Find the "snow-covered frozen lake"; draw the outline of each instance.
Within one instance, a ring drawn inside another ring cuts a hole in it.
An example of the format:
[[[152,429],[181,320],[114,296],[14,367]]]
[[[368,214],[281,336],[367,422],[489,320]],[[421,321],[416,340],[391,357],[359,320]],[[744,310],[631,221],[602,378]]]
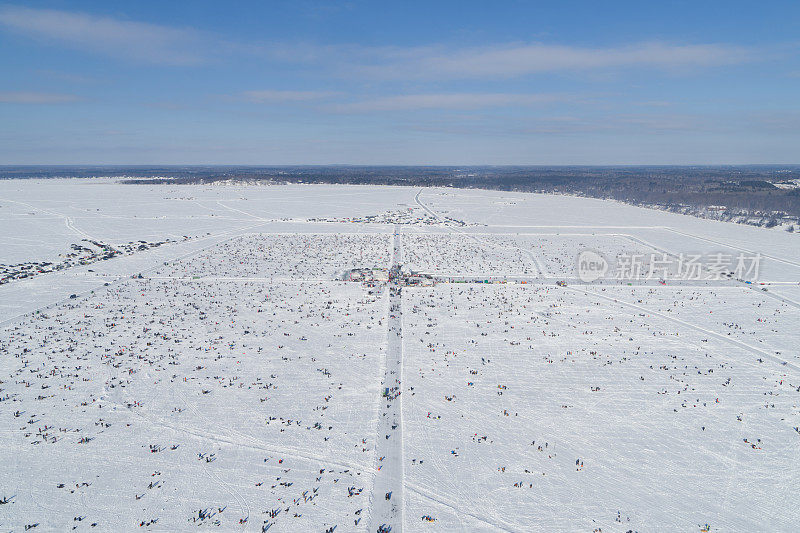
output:
[[[0,530],[188,531],[200,528],[227,531],[589,531],[795,531],[800,520],[800,235],[695,218],[593,199],[471,190],[309,185],[254,186],[122,185],[111,179],[79,180],[0,180],[0,436]],[[630,257],[644,258],[643,276],[582,279],[577,258],[589,249],[618,271]],[[343,282],[350,268],[389,273],[390,281]],[[678,260],[702,256],[703,276],[682,280]],[[729,268],[710,280],[708,261],[725,256]],[[735,258],[758,259],[758,272],[736,272]],[[656,258],[670,265],[659,272]]]

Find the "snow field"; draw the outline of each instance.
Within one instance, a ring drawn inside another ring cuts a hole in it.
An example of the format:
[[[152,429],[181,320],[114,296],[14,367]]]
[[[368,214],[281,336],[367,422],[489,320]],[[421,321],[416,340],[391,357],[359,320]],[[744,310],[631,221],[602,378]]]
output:
[[[155,519],[152,529],[185,530],[200,524],[245,530],[272,524],[278,532],[350,524],[368,512],[374,460],[375,402],[378,392],[377,360],[385,342],[385,295],[369,294],[359,285],[339,283],[264,284],[245,281],[192,282],[138,279],[34,316],[7,330],[0,348],[9,356],[2,379],[5,384],[1,433],[8,439],[0,460],[4,495],[14,495],[14,504],[0,508],[0,521],[16,529],[39,521],[45,529],[89,529],[94,522],[103,530],[129,530]]]
[[[458,531],[479,526],[488,530],[608,531],[695,530],[707,522],[722,531],[790,530],[799,516],[790,496],[797,493],[797,402],[800,379],[796,372],[771,361],[757,362],[758,356],[723,340],[712,338],[657,316],[641,316],[638,310],[568,289],[521,286],[440,286],[405,292],[405,434],[406,516],[433,516],[437,522],[418,521],[419,531]]]
[[[800,309],[800,249],[793,235],[581,198],[457,190],[322,186],[124,186],[106,179],[0,182],[1,262],[42,260],[56,256],[87,235],[109,243],[191,236],[186,242],[2,285],[0,294],[0,436],[0,528],[37,531],[98,530],[363,531],[391,522],[393,531],[697,531],[708,522],[714,531],[794,531],[798,522],[800,426],[797,326]],[[595,249],[611,260],[626,254],[763,252],[765,286],[681,284],[581,284],[572,279],[577,253]],[[519,276],[509,284],[441,283],[433,287],[366,286],[336,281],[345,269],[399,265],[456,279]],[[469,226],[432,224],[446,216],[465,221]]]

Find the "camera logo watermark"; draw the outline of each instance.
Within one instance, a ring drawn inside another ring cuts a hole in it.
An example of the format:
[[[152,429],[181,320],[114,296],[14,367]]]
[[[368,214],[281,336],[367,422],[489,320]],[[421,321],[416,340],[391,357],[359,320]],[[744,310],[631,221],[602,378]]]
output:
[[[697,254],[679,253],[681,254],[653,253],[646,254],[622,253],[617,255],[613,264],[607,260],[603,254],[595,250],[583,250],[578,255],[576,263],[576,275],[582,282],[592,282],[600,279],[631,280],[667,280],[712,281],[733,279],[746,282],[755,282],[758,278],[762,258],[760,254],[741,253],[737,255],[721,253]]]
[[[609,269],[609,265],[604,256],[597,252],[590,250],[584,250],[578,255],[576,267],[578,278],[584,282],[592,282],[605,276]]]

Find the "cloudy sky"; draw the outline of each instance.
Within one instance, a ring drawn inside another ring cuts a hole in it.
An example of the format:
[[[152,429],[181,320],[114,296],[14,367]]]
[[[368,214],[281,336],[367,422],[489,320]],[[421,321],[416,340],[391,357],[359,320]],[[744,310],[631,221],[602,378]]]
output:
[[[309,0],[234,2],[140,0],[136,2],[60,1],[0,3],[0,164],[639,164],[800,163],[800,2],[795,0],[758,2],[716,1],[609,2],[595,1],[417,2],[315,1]]]

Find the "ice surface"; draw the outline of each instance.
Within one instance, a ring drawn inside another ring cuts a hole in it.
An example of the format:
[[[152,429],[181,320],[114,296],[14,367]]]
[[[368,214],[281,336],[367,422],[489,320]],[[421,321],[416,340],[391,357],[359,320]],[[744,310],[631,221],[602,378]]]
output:
[[[603,531],[795,531],[800,520],[800,408],[800,237],[788,233],[692,218],[592,199],[480,191],[340,186],[128,186],[109,180],[0,181],[0,264],[52,261],[86,237],[116,246],[135,241],[177,240],[163,246],[0,285],[0,529],[44,531],[218,530],[229,531]],[[574,277],[575,255],[588,248],[612,259],[626,254],[761,253],[764,259],[758,282],[580,282]],[[341,281],[341,273],[352,268],[400,267],[434,275],[435,286],[403,285],[392,269],[392,281],[365,284]]]

